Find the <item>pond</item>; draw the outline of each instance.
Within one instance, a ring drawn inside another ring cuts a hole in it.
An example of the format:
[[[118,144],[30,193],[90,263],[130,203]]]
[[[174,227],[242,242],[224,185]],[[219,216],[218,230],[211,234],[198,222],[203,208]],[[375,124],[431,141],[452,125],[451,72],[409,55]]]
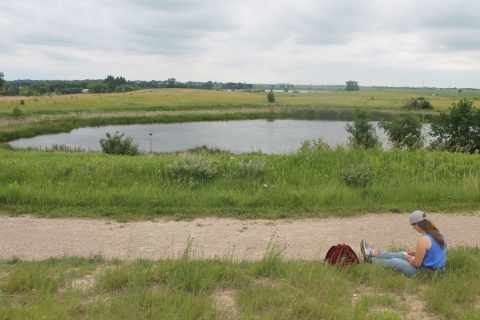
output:
[[[54,145],[63,145],[73,148],[82,148],[88,150],[102,150],[98,141],[108,133],[113,134],[117,131],[133,138],[133,143],[138,144],[140,149],[144,151],[167,152],[186,150],[198,146],[206,145],[237,153],[252,152],[260,150],[264,153],[273,154],[291,153],[297,150],[305,140],[316,140],[320,138],[332,147],[339,144],[347,145],[349,134],[345,129],[346,121],[279,120],[272,121],[262,120],[244,120],[242,121],[226,121],[196,122],[161,124],[124,125],[80,128],[67,133],[37,136],[32,138],[19,139],[9,143],[13,146],[22,148],[33,147],[50,148]],[[385,148],[387,147],[386,136],[382,130],[377,129],[377,133]]]

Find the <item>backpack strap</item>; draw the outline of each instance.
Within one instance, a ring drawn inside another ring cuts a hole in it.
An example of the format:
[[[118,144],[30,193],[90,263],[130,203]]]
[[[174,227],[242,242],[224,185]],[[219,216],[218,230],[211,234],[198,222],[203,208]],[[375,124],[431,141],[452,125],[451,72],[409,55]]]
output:
[[[325,263],[331,255],[338,245],[333,245],[335,246],[331,246],[331,247],[328,251],[325,257],[324,262]]]

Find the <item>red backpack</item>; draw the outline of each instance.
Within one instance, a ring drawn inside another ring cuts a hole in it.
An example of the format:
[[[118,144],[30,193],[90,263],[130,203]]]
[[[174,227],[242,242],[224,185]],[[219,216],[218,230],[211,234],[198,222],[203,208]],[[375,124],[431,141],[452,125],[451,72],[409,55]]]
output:
[[[337,266],[341,266],[354,265],[359,263],[359,260],[356,254],[350,246],[345,244],[337,244],[339,245],[333,246],[329,249],[327,253],[324,261],[327,261],[332,264],[336,264]]]

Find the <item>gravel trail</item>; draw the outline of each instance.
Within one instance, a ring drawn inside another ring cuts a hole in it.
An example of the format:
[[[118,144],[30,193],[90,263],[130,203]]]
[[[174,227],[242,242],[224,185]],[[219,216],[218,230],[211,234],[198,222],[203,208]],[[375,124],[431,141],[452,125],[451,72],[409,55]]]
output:
[[[260,259],[265,251],[269,241],[273,236],[282,246],[286,246],[285,257],[291,259],[301,258],[312,259],[322,259],[330,246],[340,243],[349,244],[360,255],[359,245],[361,238],[366,238],[372,246],[378,249],[386,249],[390,246],[414,246],[419,234],[411,228],[405,228],[409,213],[398,214],[386,213],[384,214],[369,214],[348,218],[305,219],[297,220],[241,220],[218,218],[199,218],[189,222],[182,221],[178,222],[165,220],[119,223],[111,220],[95,219],[48,219],[31,216],[11,217],[0,214],[0,257],[7,259],[15,256],[25,260],[42,260],[47,258],[66,255],[71,256],[87,256],[100,254],[108,258],[132,259],[139,258],[159,259],[178,256],[185,249],[189,237],[191,238],[196,257],[220,257],[230,255],[237,259],[246,258],[250,260]],[[426,213],[429,217],[446,236],[449,247],[461,245],[480,246],[480,212],[459,214],[447,213]]]

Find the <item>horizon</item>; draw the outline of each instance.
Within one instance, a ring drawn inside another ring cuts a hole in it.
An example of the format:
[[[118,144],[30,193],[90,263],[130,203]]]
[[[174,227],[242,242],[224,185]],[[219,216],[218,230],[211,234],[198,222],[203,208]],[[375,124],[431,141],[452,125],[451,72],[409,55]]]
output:
[[[432,87],[426,86],[422,87],[408,86],[399,86],[377,85],[362,85],[359,83],[359,88],[373,88],[412,89],[424,89],[431,90],[429,89],[452,90],[460,89],[473,90],[479,90],[480,88],[470,87]],[[287,85],[302,86],[315,86],[326,87],[333,86],[331,87],[345,86],[345,84],[326,84],[298,83],[294,84],[290,82],[281,82],[279,83],[249,83],[255,86]],[[11,80],[5,79],[6,82],[39,81],[80,81],[78,82],[87,81],[102,81],[106,78],[87,78],[85,79],[19,79]],[[214,83],[220,83],[224,84],[229,83],[242,83],[246,84],[249,82],[227,81],[226,82],[207,80],[209,81],[199,81],[193,80],[181,81],[175,78],[178,82],[185,83],[189,82],[196,83],[205,83],[211,81]],[[162,82],[168,79],[151,79],[147,80],[133,79],[126,79],[127,81],[136,82],[149,82],[153,81]]]

